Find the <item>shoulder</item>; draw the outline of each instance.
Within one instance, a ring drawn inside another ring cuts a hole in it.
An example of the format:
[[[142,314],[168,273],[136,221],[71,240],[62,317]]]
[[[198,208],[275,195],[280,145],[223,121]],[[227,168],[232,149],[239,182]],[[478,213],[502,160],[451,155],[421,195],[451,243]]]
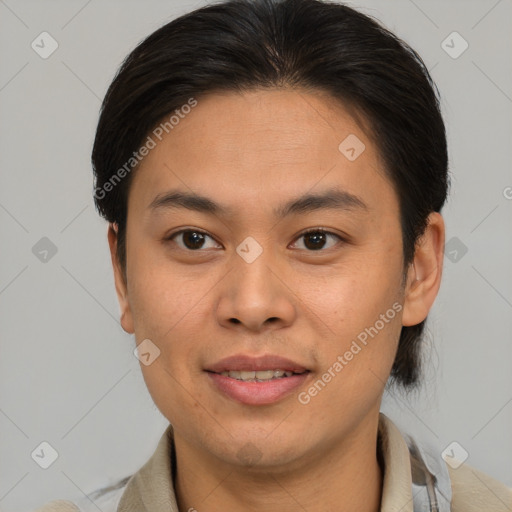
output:
[[[414,510],[434,510],[456,512],[512,512],[512,490],[504,484],[467,464],[453,465],[445,458],[437,445],[429,440],[424,439],[418,440],[400,430],[387,418],[381,413],[383,427],[380,431],[388,436],[383,436],[384,448],[392,446],[394,450],[404,450],[403,445],[407,446],[411,469],[411,473],[403,477],[404,485],[409,485],[409,480],[413,487],[413,494]],[[396,463],[394,469],[398,474],[401,469]],[[389,459],[393,460],[393,453],[388,453]]]
[[[71,502],[66,500],[57,500],[50,502],[35,510],[32,512],[80,512],[78,506]]]
[[[126,483],[129,478],[125,478],[117,484],[104,489],[105,490],[96,491],[73,502],[66,500],[58,500],[52,501],[32,512],[98,512],[99,509],[102,512],[116,512],[121,497],[126,487]]]
[[[502,512],[510,512],[512,509],[512,489],[491,477],[466,464],[462,464],[461,466],[455,469],[447,465],[450,476],[452,491],[452,512],[481,512],[485,511]]]

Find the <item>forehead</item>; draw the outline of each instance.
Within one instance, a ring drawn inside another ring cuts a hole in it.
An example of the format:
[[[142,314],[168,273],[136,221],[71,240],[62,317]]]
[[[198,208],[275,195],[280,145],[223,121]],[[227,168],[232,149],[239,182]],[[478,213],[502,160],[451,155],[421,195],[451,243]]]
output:
[[[326,94],[295,90],[251,90],[243,93],[227,92],[212,93],[197,99],[197,105],[157,141],[155,146],[143,160],[135,173],[130,192],[130,201],[138,208],[148,208],[157,195],[176,188],[204,196],[215,196],[219,203],[229,206],[232,211],[247,209],[249,204],[266,205],[275,212],[284,197],[297,197],[307,192],[336,187],[358,197],[366,198],[365,204],[391,208],[395,213],[398,202],[391,184],[385,174],[378,150],[361,124],[361,117],[356,118],[338,101]]]

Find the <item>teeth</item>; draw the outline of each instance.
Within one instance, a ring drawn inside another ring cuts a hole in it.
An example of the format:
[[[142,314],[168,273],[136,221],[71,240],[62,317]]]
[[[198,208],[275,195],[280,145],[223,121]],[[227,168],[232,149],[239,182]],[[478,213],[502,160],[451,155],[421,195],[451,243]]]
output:
[[[225,371],[220,374],[226,376],[239,380],[251,382],[268,381],[276,378],[289,377],[293,375],[293,372],[289,371],[275,370],[264,370],[260,371]]]
[[[274,371],[272,370],[268,370],[264,371],[256,371],[255,374],[255,378],[259,380],[268,380],[273,378],[274,376]]]

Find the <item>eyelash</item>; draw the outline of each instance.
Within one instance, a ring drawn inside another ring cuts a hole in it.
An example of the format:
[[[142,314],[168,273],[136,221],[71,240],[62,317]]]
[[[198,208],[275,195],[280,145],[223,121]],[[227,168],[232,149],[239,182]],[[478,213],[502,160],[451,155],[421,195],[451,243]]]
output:
[[[335,237],[340,241],[337,243],[344,243],[347,241],[339,235],[335,233],[329,231],[323,228],[319,227],[320,228],[312,228],[305,231],[301,233],[297,236],[295,240],[297,240],[310,234],[315,234],[320,233],[326,235],[330,235]],[[215,240],[212,236],[205,232],[199,229],[187,228],[176,232],[166,237],[163,241],[170,242],[174,242],[174,238],[184,233],[191,232],[207,236],[213,240]],[[311,253],[320,252],[325,252],[331,249],[336,246],[326,249],[312,250],[304,249],[300,249]],[[204,250],[200,249],[195,250],[184,248],[179,247],[179,249],[192,253],[197,252],[204,252]]]

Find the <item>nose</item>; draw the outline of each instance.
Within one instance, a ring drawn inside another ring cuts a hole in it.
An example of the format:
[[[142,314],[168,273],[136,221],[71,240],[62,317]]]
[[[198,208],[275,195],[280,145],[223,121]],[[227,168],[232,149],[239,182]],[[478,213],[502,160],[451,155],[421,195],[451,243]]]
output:
[[[282,266],[277,265],[276,261],[268,256],[268,251],[263,251],[254,261],[250,262],[235,254],[232,269],[223,281],[219,291],[220,295],[217,305],[216,313],[219,324],[226,327],[258,332],[290,326],[294,321],[296,314],[296,297],[292,289],[291,277],[287,275]]]

